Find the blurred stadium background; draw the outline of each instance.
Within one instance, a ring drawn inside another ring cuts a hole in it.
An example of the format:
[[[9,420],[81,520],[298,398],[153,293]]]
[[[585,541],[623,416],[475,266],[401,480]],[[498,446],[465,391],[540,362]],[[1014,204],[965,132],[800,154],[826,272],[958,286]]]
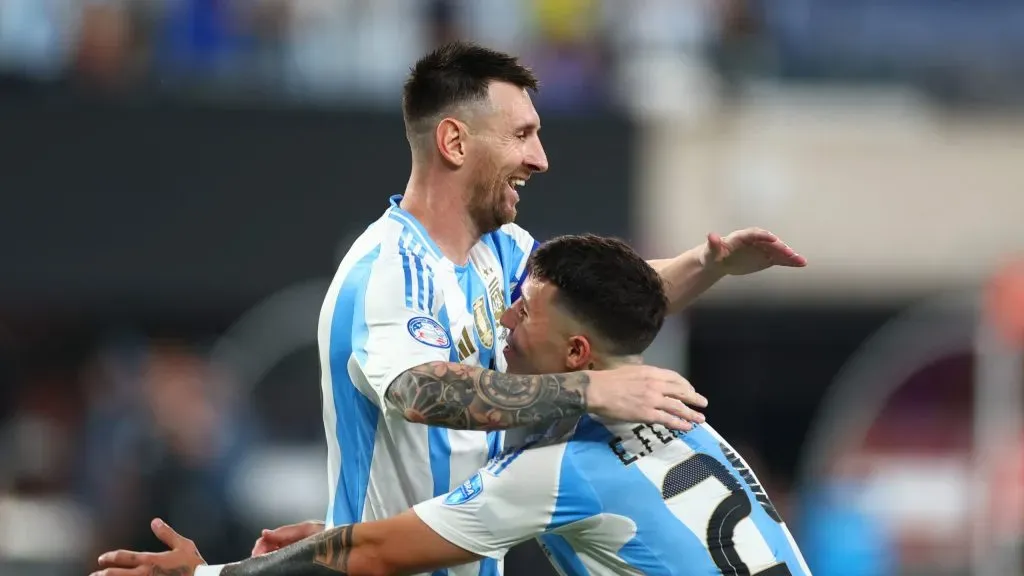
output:
[[[756,225],[773,230],[810,259],[811,267],[726,280],[662,333],[649,359],[682,370],[710,400],[709,419],[751,459],[818,576],[1020,574],[1024,513],[1024,271],[1024,4],[1019,0],[178,0],[0,0],[0,357],[0,575],[85,575],[99,551],[115,547],[158,548],[146,521],[157,514],[196,541],[210,563],[246,557],[259,529],[323,515],[326,492],[314,326],[326,285],[349,241],[404,187],[408,162],[399,109],[401,83],[410,63],[439,41],[460,36],[517,53],[540,73],[544,86],[536,99],[552,169],[525,190],[519,220],[539,238],[585,230],[628,238],[648,256],[667,256],[701,241],[705,233]],[[534,549],[526,544],[510,554],[507,574],[551,574]]]

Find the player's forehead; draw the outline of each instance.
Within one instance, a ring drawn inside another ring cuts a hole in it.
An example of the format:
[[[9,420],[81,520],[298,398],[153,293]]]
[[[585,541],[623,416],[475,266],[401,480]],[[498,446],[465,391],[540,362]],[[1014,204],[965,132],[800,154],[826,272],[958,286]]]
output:
[[[520,291],[523,303],[529,310],[534,311],[546,310],[554,295],[557,291],[557,287],[545,280],[538,278],[531,274],[526,277]]]
[[[489,84],[489,98],[496,120],[509,127],[517,129],[540,129],[540,118],[526,89],[507,82],[494,81]]]

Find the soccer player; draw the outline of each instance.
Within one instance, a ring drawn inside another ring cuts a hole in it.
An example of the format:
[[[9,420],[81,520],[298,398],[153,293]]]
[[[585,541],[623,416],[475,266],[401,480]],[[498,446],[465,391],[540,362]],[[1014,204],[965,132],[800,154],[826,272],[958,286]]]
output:
[[[336,527],[274,553],[223,566],[204,566],[195,546],[160,523],[153,529],[173,550],[156,555],[121,551],[101,556],[100,565],[114,568],[95,576],[126,576],[144,573],[207,576],[291,576],[407,574],[502,557],[511,546],[535,536],[561,573],[572,575],[810,575],[802,556],[775,508],[743,458],[705,422],[686,432],[671,431],[663,426],[618,422],[588,415],[565,418],[532,431],[455,489],[386,520]],[[636,364],[661,327],[667,306],[660,277],[646,262],[621,241],[588,235],[562,237],[543,244],[530,258],[530,272],[522,288],[522,296],[504,315],[501,322],[511,331],[504,352],[510,370],[516,373],[610,371],[625,364]]]
[[[414,504],[445,493],[461,483],[502,449],[502,430],[589,413],[619,420],[655,423],[684,431],[703,418],[696,410],[707,403],[678,373],[648,366],[628,365],[605,371],[521,375],[505,374],[505,332],[498,321],[515,301],[535,239],[513,222],[520,192],[534,173],[544,172],[549,166],[539,136],[540,120],[527,91],[538,88],[534,74],[509,55],[466,43],[451,43],[417,61],[403,89],[403,115],[412,158],[411,174],[403,195],[394,196],[386,212],[357,239],[340,265],[323,305],[318,334],[322,374],[323,417],[328,447],[329,505],[325,523],[307,522],[267,534],[256,543],[256,555],[328,527],[395,516]],[[774,264],[802,266],[805,261],[770,233],[752,229],[708,238],[708,243],[671,259],[652,262],[667,284],[670,309],[680,309],[724,275],[756,272]],[[450,572],[452,576],[496,574],[498,565],[490,560]]]

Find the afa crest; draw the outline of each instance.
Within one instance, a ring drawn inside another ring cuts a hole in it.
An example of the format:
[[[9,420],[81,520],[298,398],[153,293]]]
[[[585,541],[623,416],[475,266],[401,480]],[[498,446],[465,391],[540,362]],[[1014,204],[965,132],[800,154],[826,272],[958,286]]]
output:
[[[482,295],[473,302],[473,315],[475,324],[480,341],[483,347],[492,349],[494,341],[493,326],[489,317],[487,309],[487,303]]]

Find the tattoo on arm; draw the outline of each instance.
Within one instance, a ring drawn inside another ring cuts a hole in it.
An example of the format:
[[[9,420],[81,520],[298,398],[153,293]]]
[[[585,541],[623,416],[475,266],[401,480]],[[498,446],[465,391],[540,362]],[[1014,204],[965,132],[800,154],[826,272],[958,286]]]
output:
[[[315,538],[315,546],[314,563],[326,567],[343,574],[348,573],[348,561],[352,546],[352,534],[353,530],[351,526],[345,526],[340,529],[338,536],[323,538]]]
[[[497,430],[549,421],[586,413],[589,376],[583,372],[539,375],[513,375],[449,362],[431,362],[410,369],[399,376],[389,387],[386,394],[388,400],[403,412],[409,421],[456,429],[477,430]]]
[[[350,555],[354,548],[353,537],[354,528],[351,524],[327,530],[278,551],[225,566],[220,574],[224,576],[348,576]]]

